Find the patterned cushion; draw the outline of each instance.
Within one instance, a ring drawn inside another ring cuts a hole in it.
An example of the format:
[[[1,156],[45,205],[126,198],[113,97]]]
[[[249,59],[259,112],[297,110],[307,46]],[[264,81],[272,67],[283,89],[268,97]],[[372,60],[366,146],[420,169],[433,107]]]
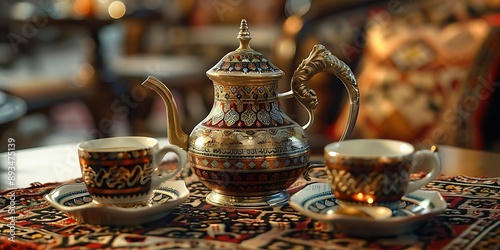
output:
[[[478,118],[492,91],[491,69],[494,61],[498,56],[498,37],[498,31],[494,28],[490,18],[480,18],[449,22],[416,21],[406,15],[399,15],[386,22],[372,22],[366,33],[366,44],[357,77],[361,95],[359,116],[352,138],[386,138],[402,140],[420,144],[448,144],[471,147],[481,147],[480,133],[477,134]],[[344,109],[338,121],[331,128],[331,138],[340,138],[348,111]],[[433,16],[428,13],[420,13],[420,17]]]

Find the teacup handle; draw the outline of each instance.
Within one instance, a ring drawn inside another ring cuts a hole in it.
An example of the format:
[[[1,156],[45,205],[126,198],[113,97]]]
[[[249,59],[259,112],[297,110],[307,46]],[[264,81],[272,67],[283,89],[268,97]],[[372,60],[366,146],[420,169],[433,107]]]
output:
[[[311,177],[309,174],[310,171],[317,168],[323,168],[326,170],[326,166],[324,162],[316,161],[311,161],[309,165],[305,170],[302,175],[303,178],[307,181],[326,182],[328,182],[328,179],[322,178]],[[325,171],[328,173],[326,174],[330,175],[330,171]]]
[[[422,167],[427,167],[422,171],[428,172],[424,178],[414,181],[410,182],[406,191],[405,194],[407,194],[417,190],[426,185],[435,179],[441,172],[441,162],[437,152],[437,150],[434,146],[434,150],[420,150],[415,152],[413,157],[414,159],[413,171],[418,170]]]
[[[156,189],[163,181],[170,179],[174,177],[181,171],[182,171],[187,163],[187,153],[179,147],[174,145],[168,145],[161,148],[156,152],[155,151],[154,157],[155,171],[152,177],[152,189]],[[161,171],[159,171],[159,165],[165,155],[170,152],[172,152],[176,154],[178,158],[178,163],[177,167],[174,171],[167,174],[163,176]]]

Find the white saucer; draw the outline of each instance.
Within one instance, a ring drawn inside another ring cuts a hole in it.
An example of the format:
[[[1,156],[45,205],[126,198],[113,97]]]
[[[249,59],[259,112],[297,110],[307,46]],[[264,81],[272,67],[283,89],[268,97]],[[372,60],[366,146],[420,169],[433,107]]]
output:
[[[336,232],[342,233],[350,236],[367,238],[376,237],[393,236],[408,233],[416,229],[425,220],[438,215],[446,209],[447,205],[444,199],[438,192],[434,191],[418,190],[407,195],[401,199],[401,208],[393,211],[393,215],[387,219],[379,220],[375,220],[371,218],[350,216],[332,213],[339,206],[338,202],[334,196],[328,183],[313,183],[306,186],[295,194],[291,196],[289,203],[295,210],[313,219],[332,223]]]
[[[86,188],[84,183],[65,184],[58,187],[45,196],[45,199],[54,207],[64,212],[81,223],[104,225],[124,226],[141,224],[157,220],[169,214],[173,208],[181,204],[189,195],[189,191],[186,186],[184,181],[178,180],[176,181],[165,181],[154,191],[154,195],[148,202],[148,204],[128,208],[111,206],[103,206],[93,202],[91,197]]]

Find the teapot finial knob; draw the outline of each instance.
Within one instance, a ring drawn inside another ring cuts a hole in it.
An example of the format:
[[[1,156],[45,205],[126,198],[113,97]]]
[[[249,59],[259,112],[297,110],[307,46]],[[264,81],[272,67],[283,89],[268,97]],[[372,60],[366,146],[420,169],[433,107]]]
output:
[[[240,41],[240,45],[238,49],[250,49],[249,42],[251,38],[250,33],[248,27],[247,21],[244,19],[242,19],[240,26],[240,30],[238,35],[237,37]]]

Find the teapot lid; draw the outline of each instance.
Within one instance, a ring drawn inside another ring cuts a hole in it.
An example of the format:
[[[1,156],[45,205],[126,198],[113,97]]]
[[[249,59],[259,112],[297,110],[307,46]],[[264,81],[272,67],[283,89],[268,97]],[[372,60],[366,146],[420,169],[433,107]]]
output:
[[[283,71],[275,66],[261,53],[252,49],[249,44],[251,38],[246,19],[242,19],[239,33],[237,37],[240,43],[239,48],[227,54],[214,66],[205,73],[210,77],[269,77],[280,78],[284,75]]]

